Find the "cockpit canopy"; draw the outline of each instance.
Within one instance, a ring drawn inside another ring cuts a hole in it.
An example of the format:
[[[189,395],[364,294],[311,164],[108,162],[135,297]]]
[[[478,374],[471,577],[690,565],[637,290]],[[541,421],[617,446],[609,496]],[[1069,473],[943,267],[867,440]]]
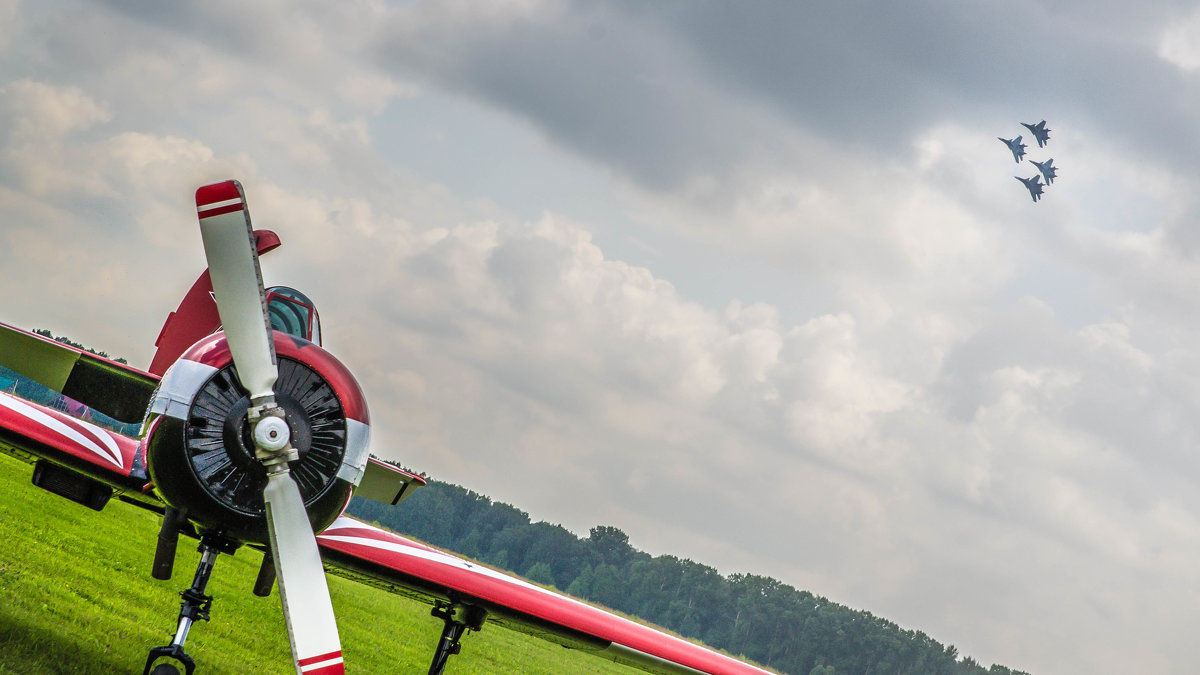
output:
[[[267,309],[271,327],[276,330],[299,337],[320,346],[321,340],[319,317],[316,308],[309,298],[293,288],[282,286],[277,286],[266,289]]]

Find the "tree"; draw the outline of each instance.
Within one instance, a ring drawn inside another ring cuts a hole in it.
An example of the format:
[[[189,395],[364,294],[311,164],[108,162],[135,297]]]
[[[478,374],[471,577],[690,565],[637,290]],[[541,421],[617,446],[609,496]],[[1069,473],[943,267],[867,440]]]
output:
[[[526,562],[526,556],[533,543],[533,532],[530,525],[506,528],[492,539],[492,544],[485,558],[486,561],[517,573],[527,568],[532,562]]]
[[[525,560],[526,566],[535,562],[543,562],[547,564],[552,576],[552,581],[558,588],[567,588],[588,562],[585,552],[585,546],[578,537],[560,525],[539,522],[529,526],[531,541]]]
[[[539,561],[535,563],[522,575],[531,582],[550,586],[554,585],[554,581],[550,567],[547,563]]]
[[[665,625],[669,622],[673,604],[678,601],[681,590],[682,567],[678,558],[671,556],[660,556],[649,560],[637,561],[630,566],[628,581],[629,594],[635,599],[633,613],[653,622]]]
[[[612,565],[602,563],[594,569],[592,588],[591,592],[587,599],[600,603],[609,607],[623,611],[630,611],[630,599],[626,591],[624,576]]]
[[[581,572],[570,584],[567,589],[567,593],[578,598],[582,598],[587,599],[592,597],[592,593],[594,577],[594,570],[590,564],[586,564]]]
[[[601,563],[622,569],[630,563],[633,556],[634,551],[628,540],[628,535],[618,528],[611,526],[595,526],[590,529],[587,542],[592,553],[597,556]]]

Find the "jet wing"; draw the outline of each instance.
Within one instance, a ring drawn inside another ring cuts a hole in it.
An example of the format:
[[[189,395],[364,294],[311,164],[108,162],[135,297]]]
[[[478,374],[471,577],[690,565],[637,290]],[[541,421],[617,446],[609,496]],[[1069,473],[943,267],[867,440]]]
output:
[[[567,647],[591,651],[604,658],[655,673],[678,674],[765,675],[766,671],[683,639],[675,637],[579,601],[345,516],[317,536],[322,556],[330,572],[429,602],[448,601],[487,610],[487,621],[563,644]]]
[[[38,483],[54,491],[65,480],[81,491],[91,487],[78,473],[123,490],[139,490],[146,483],[144,468],[138,465],[138,432],[142,415],[158,379],[133,368],[20,329],[0,323],[0,452],[31,462],[42,460],[74,470],[70,472],[35,472],[35,483],[42,475],[50,484]]]

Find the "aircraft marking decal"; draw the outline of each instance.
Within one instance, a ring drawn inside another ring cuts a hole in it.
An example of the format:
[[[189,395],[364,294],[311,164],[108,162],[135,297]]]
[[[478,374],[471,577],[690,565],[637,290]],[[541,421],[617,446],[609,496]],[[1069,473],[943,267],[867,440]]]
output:
[[[428,548],[376,539],[365,536],[330,534],[331,531],[344,527],[364,530],[364,524],[345,518],[340,518],[317,538],[321,541],[333,541],[364,546],[384,551],[396,553],[465,570],[495,579],[502,582],[526,588],[554,598],[568,601],[586,607],[591,607],[570,597],[558,594],[515,577],[494,570],[482,565],[477,565],[456,557]]]
[[[334,675],[344,673],[344,664],[341,650],[298,660],[297,664],[299,671],[304,675]]]
[[[122,455],[114,440],[103,430],[82,420],[60,419],[16,398],[6,395],[0,397],[0,405],[73,441],[84,449],[112,463],[121,470],[125,469]]]
[[[240,210],[244,210],[244,202],[239,198],[232,199],[210,204],[201,205],[197,208],[200,218],[204,218]]]
[[[201,206],[197,206],[198,217],[202,220],[207,218],[245,210],[245,203],[239,198]]]

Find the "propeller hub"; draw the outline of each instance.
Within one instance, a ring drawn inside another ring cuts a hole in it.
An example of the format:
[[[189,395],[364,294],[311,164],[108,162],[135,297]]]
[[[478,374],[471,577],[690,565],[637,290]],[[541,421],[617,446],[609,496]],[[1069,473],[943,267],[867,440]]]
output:
[[[277,452],[283,450],[290,442],[290,431],[286,422],[281,417],[269,416],[260,420],[254,428],[254,442],[259,448],[271,452]]]
[[[290,445],[290,430],[287,424],[285,411],[276,405],[272,397],[269,403],[259,406],[251,406],[247,412],[247,419],[251,426],[251,432],[255,448],[255,455],[267,470],[268,475],[288,472],[288,463],[297,460],[299,456],[298,450]]]

